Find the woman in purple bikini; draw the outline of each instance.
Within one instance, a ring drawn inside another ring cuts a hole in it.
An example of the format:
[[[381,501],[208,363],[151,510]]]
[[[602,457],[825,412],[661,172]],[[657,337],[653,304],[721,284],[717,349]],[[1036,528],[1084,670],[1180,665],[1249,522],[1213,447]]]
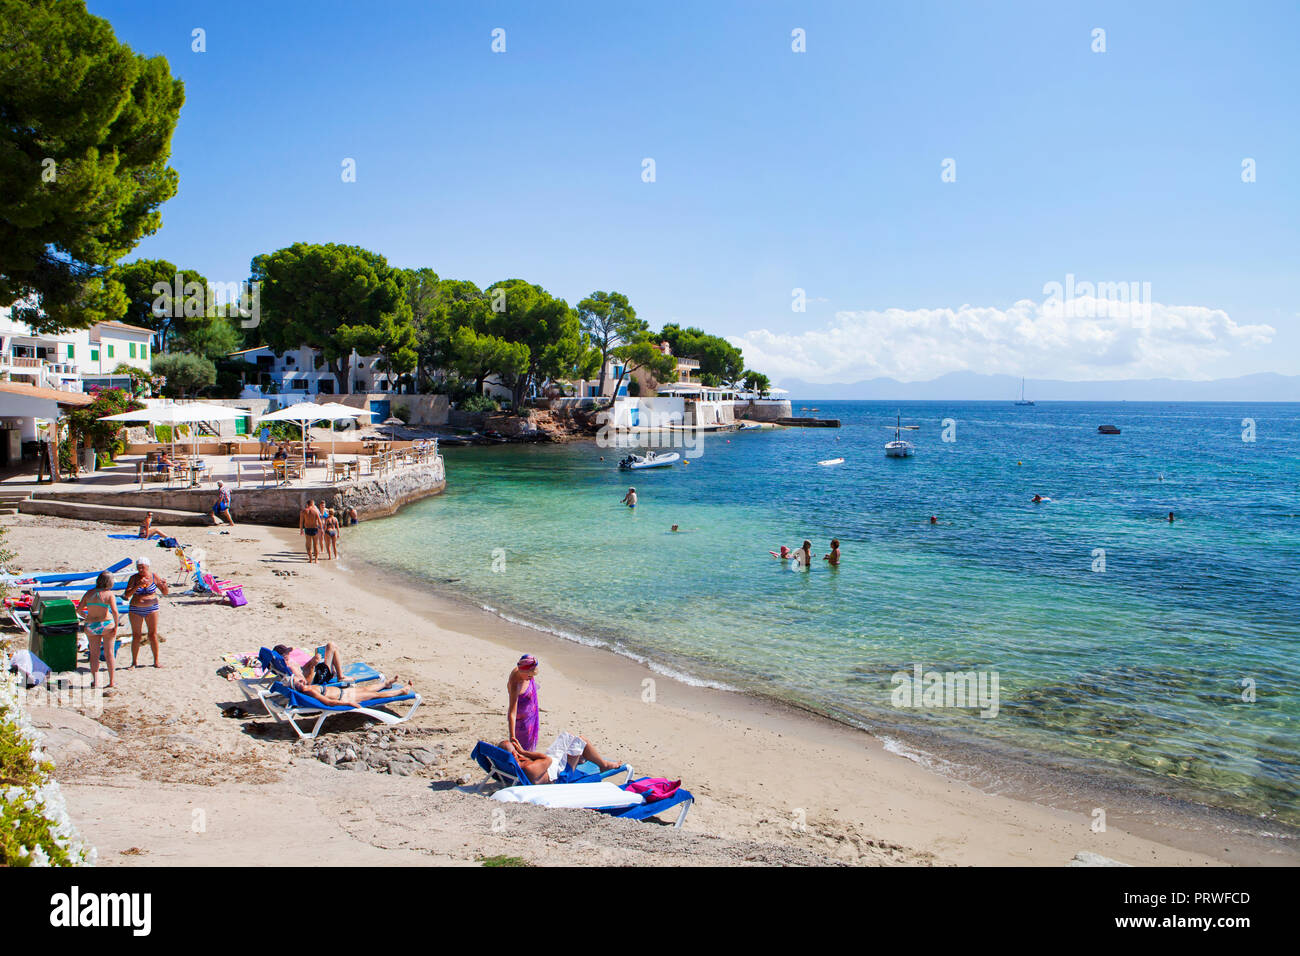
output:
[[[533,656],[525,654],[520,658],[508,679],[509,702],[507,716],[507,726],[510,742],[524,751],[535,751],[540,729],[540,717],[536,687],[534,679],[539,662]]]

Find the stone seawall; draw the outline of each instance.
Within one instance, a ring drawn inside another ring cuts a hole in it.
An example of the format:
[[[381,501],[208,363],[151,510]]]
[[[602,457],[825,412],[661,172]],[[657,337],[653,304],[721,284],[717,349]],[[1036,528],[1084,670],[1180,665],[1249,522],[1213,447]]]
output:
[[[790,417],[792,413],[791,401],[787,400],[770,400],[762,402],[736,402],[733,407],[736,420],[767,421],[771,422],[784,417]]]
[[[231,487],[232,510],[235,521],[270,525],[297,526],[299,513],[307,500],[324,501],[329,508],[343,510],[354,506],[362,519],[390,516],[404,505],[442,492],[446,484],[443,461],[440,456],[436,461],[392,470],[382,475],[368,476],[353,482],[338,484],[301,484],[279,487]],[[209,514],[217,495],[214,489],[157,489],[110,492],[36,492],[32,500],[58,500],[127,508],[140,508]]]

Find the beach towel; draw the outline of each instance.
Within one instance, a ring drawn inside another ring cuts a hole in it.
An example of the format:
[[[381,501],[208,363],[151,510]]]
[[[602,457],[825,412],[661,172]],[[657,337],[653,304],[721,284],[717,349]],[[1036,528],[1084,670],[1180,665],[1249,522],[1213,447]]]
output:
[[[224,676],[227,680],[250,679],[260,679],[265,676],[266,671],[256,653],[240,653],[238,654],[226,654],[222,656],[224,664],[217,672],[219,676]]]
[[[127,540],[141,540],[138,534],[109,533],[105,536],[110,539]]]
[[[642,794],[647,802],[651,802],[669,798],[675,794],[681,785],[681,780],[671,781],[664,778],[646,778],[626,784],[626,789],[630,792]]]
[[[16,670],[24,676],[27,686],[34,686],[43,682],[51,672],[51,668],[28,650],[20,650],[13,657],[10,664],[11,668]]]
[[[645,799],[641,794],[631,793],[612,783],[604,782],[566,784],[557,786],[516,786],[504,788],[493,794],[491,799],[506,803],[525,803],[552,808],[583,809],[631,807],[644,803]]]

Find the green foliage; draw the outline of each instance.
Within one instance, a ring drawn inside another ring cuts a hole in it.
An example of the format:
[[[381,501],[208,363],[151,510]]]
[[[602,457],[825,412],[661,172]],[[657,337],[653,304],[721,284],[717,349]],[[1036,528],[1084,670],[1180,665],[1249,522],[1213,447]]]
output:
[[[214,397],[227,398],[237,398],[245,382],[258,382],[258,370],[256,364],[242,360],[228,357],[214,360],[217,378],[212,393]]]
[[[164,393],[173,397],[186,397],[216,383],[216,368],[212,361],[201,356],[179,352],[157,355],[153,360],[153,369],[156,374],[165,378]]]
[[[405,424],[409,424],[411,417],[411,410],[409,406],[402,404],[392,406],[391,410],[392,416],[397,418]]]
[[[139,397],[149,395],[154,385],[154,378],[151,373],[122,361],[113,369],[111,374],[117,376],[125,375],[131,378],[131,390],[134,396]]]
[[[478,393],[487,377],[492,374],[498,375],[504,384],[510,385],[528,370],[530,355],[529,347],[524,343],[508,341],[497,336],[477,332],[469,325],[457,329],[452,336],[450,352],[452,368],[463,378],[474,381],[474,392]]]
[[[108,276],[122,285],[126,299],[126,310],[122,320],[157,332],[160,351],[165,351],[173,346],[172,335],[190,324],[203,322],[209,301],[208,280],[197,271],[180,269],[166,260],[141,259],[114,267]],[[174,296],[178,276],[182,299],[178,302]]]
[[[572,369],[583,349],[577,313],[562,299],[555,298],[540,287],[519,279],[500,281],[486,290],[494,308],[487,331],[505,340],[526,345],[529,351],[527,368],[513,383],[512,407],[519,408],[529,383],[560,376]],[[500,302],[500,311],[494,307]]]
[[[175,337],[174,348],[178,351],[186,352],[203,357],[214,363],[241,348],[243,341],[243,331],[230,319],[219,317],[201,317],[189,321],[180,327],[179,334]]]
[[[160,205],[177,192],[177,174],[167,165],[171,139],[184,97],[183,84],[171,76],[165,57],[144,58],[117,41],[109,22],[89,14],[80,0],[0,0],[0,249],[0,301],[13,302],[35,296],[39,303],[15,306],[13,317],[41,331],[89,327],[96,321],[121,317],[128,304],[121,284],[104,276],[105,270],[161,225]]]
[[[462,411],[473,414],[495,412],[498,407],[497,402],[489,396],[481,394],[476,394],[470,396],[459,404]]]
[[[695,359],[700,362],[700,377],[703,384],[714,386],[726,385],[739,381],[743,374],[744,367],[742,351],[720,337],[708,334],[697,328],[683,329],[674,323],[665,326],[659,336],[660,341],[668,341],[675,356]]]
[[[402,279],[405,299],[410,311],[411,325],[415,333],[416,371],[417,388],[423,388],[425,384],[426,355],[434,350],[425,348],[431,344],[431,337],[440,334],[437,324],[441,282],[436,272],[428,268],[399,270]],[[444,333],[439,341],[445,341]]]
[[[340,326],[338,334],[339,340],[346,349],[355,349],[360,355],[376,355],[374,367],[393,376],[404,375],[412,371],[417,364],[416,331],[409,321],[409,307],[402,302],[397,313],[381,315],[368,325]]]
[[[110,460],[122,447],[117,438],[124,426],[122,422],[104,422],[97,420],[103,417],[141,409],[144,405],[123,389],[111,388],[92,392],[94,399],[91,404],[72,410],[68,415],[70,439],[74,439],[84,446],[94,447],[98,456],[108,456]]]
[[[253,425],[255,432],[260,435],[262,424],[266,425],[270,431],[271,437],[274,442],[291,441],[300,441],[302,437],[302,429],[297,423],[283,421],[272,421]]]
[[[500,868],[530,867],[534,865],[521,857],[503,855],[481,856],[475,858],[484,868]]]
[[[578,303],[577,308],[581,328],[598,354],[596,366],[599,370],[599,391],[603,394],[605,378],[605,366],[611,350],[618,345],[634,341],[648,329],[646,321],[638,319],[626,296],[620,293],[597,291]],[[582,377],[589,380],[593,375],[587,374]]]
[[[356,341],[376,344],[385,350],[384,360],[393,370],[408,371],[414,366],[413,344],[402,327],[411,327],[411,312],[402,271],[389,266],[385,257],[352,245],[298,243],[252,260],[252,281],[261,281],[261,332],[265,341],[278,355],[304,345],[320,349],[345,394],[352,388],[342,364]]]
[[[765,396],[771,387],[771,382],[767,375],[751,370],[745,370],[743,378],[743,384],[746,389],[758,393],[761,397]]]
[[[614,391],[616,395],[624,378],[639,370],[644,370],[654,377],[657,382],[673,382],[677,359],[670,355],[665,355],[655,343],[647,337],[612,349],[611,354],[621,361],[624,367],[622,374],[616,382]]]

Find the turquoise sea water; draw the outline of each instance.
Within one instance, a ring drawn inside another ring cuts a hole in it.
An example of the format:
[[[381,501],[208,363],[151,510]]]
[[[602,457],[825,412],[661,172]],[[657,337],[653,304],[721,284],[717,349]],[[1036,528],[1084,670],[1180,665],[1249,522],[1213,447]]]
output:
[[[1151,784],[1155,790],[1300,824],[1300,404],[1083,404],[794,402],[843,421],[842,429],[779,430],[710,436],[686,466],[628,474],[615,469],[620,452],[590,444],[447,449],[448,492],[348,533],[347,553],[430,582],[523,621],[633,655],[695,680],[778,696],[873,730],[921,730]],[[925,670],[998,672],[1000,709],[990,720],[970,710],[895,707],[893,675]],[[882,451],[899,408],[918,452],[911,460],[886,459]],[[816,567],[795,572],[767,552],[811,538]],[[833,535],[841,540],[844,566],[832,570],[821,559]],[[641,495],[635,512],[618,504],[630,483]],[[1243,441],[1243,419],[1254,419],[1256,441]],[[943,420],[955,421],[955,441],[943,441]],[[1095,432],[1103,422],[1121,426],[1120,437]],[[846,463],[824,468],[815,462],[837,457]]]

